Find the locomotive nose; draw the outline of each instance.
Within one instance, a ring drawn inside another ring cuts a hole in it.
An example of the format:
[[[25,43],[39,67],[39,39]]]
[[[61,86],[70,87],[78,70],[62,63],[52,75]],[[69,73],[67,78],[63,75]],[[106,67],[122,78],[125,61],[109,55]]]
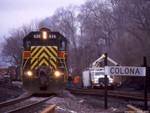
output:
[[[40,73],[40,75],[46,75],[46,72],[43,70],[41,70]]]
[[[40,75],[46,75],[46,74],[45,70],[41,69],[43,70],[40,70]]]
[[[49,84],[49,78],[48,80],[50,73],[51,75],[52,69],[50,69],[46,66],[42,66],[39,68],[39,72],[40,84],[40,90],[47,90],[48,82]]]
[[[51,74],[53,70],[53,68],[49,68],[48,66],[44,66],[44,65],[40,67],[37,71],[37,72],[39,76],[39,77],[47,75],[46,76],[52,75]]]

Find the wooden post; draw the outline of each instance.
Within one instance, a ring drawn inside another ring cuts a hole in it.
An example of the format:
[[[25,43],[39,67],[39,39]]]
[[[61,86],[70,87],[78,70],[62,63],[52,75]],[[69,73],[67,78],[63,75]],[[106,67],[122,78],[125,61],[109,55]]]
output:
[[[143,58],[144,63],[144,67],[146,67],[146,73],[144,81],[144,110],[147,110],[147,60],[145,56]]]
[[[107,85],[108,82],[107,75],[105,75],[105,87],[104,100],[104,108],[107,109],[107,95],[108,83]],[[107,53],[105,53],[104,64],[104,66],[107,66]]]

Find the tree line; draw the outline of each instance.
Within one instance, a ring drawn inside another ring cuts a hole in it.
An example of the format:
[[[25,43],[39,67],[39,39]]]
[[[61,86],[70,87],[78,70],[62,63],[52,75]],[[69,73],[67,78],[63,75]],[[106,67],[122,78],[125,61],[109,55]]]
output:
[[[17,65],[21,64],[22,48],[21,50],[22,43],[22,39],[31,31],[39,30],[43,27],[49,28],[52,31],[57,31],[61,33],[69,40],[68,53],[68,65],[71,72],[75,75],[81,75],[82,71],[90,66],[90,64],[98,58],[104,53],[107,52],[109,57],[110,57],[119,63],[119,64],[124,65],[137,66],[142,65],[143,61],[142,59],[145,55],[148,59],[148,64],[150,64],[150,53],[149,49],[150,45],[150,0],[106,0],[108,1],[100,0],[88,0],[80,6],[76,6],[70,5],[65,8],[61,8],[57,9],[55,13],[50,17],[45,18],[45,19],[38,22],[36,20],[29,25],[25,25],[17,29],[12,29],[10,33],[9,37],[3,38],[5,39],[2,44],[1,56],[4,56],[6,62]]]

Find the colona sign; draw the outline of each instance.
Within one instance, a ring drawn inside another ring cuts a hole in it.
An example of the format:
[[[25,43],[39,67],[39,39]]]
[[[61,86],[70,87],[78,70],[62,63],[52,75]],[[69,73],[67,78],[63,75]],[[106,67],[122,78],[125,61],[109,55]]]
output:
[[[120,66],[105,66],[105,74],[108,75],[116,75],[131,76],[144,76],[147,74],[145,74],[146,72],[146,68],[144,67],[134,67]]]

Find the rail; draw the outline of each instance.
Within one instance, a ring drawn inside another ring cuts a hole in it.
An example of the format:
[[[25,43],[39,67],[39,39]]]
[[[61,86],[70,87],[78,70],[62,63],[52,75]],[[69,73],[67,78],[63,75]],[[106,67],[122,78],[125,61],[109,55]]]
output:
[[[28,104],[26,103],[27,101],[28,100],[24,101],[26,104],[21,103],[23,104],[19,103],[18,102],[19,106],[20,107],[11,106],[13,107],[9,106],[8,108],[4,108],[1,112],[5,111],[7,113],[17,113],[28,112],[32,111],[33,112],[38,112],[36,111],[42,109],[41,105],[45,102],[54,97],[54,95],[51,96],[46,98],[38,101],[36,102],[30,102],[30,104]],[[8,109],[11,108],[13,109]]]
[[[27,96],[20,98],[13,99],[5,102],[1,102],[0,104],[0,108],[14,104],[22,101],[27,99],[31,98],[32,95],[27,95]]]
[[[120,97],[128,98],[133,99],[140,100],[144,100],[144,98],[143,94],[139,93],[130,92],[120,91],[108,90],[108,94],[109,96]],[[68,90],[73,93],[87,94],[92,95],[103,95],[104,94],[104,90],[90,89],[75,88],[65,88]],[[150,100],[150,95],[148,95],[148,100]]]

